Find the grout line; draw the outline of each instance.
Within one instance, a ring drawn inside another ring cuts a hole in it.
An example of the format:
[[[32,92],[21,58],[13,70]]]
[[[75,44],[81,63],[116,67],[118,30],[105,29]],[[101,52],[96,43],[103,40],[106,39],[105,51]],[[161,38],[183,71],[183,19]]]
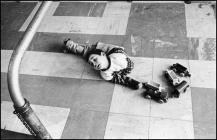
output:
[[[119,113],[115,112],[109,112],[96,110],[92,110],[88,109],[89,111],[104,112],[111,114],[122,115],[130,116],[135,117],[142,117],[157,118],[162,119],[175,120],[180,121],[193,122],[193,120],[188,120],[178,119],[165,117],[153,116],[138,115],[134,114]]]
[[[152,82],[154,79],[154,66],[155,52],[155,40],[154,38],[153,45],[153,56],[152,69]],[[150,107],[149,114],[149,118],[148,131],[148,139],[150,139],[150,130],[151,116],[151,107],[152,103],[150,100]]]
[[[132,3],[185,3],[182,1],[132,1]]]
[[[63,2],[67,2],[74,3],[72,2],[79,3],[77,2],[81,3],[83,2],[84,3],[107,3],[109,1],[60,1]]]

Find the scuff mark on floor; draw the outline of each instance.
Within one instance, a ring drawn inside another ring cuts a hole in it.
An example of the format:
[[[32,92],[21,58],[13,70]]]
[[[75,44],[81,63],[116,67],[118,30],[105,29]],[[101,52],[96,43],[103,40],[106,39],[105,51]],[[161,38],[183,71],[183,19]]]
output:
[[[134,55],[134,56],[138,54],[138,53],[142,51],[141,48],[141,43],[140,45],[141,41],[141,38],[139,36],[135,36],[131,35],[131,39],[132,51],[132,55]]]
[[[196,48],[198,55],[199,60],[201,60],[205,59],[205,56],[203,52],[204,52],[203,49],[204,43],[206,40],[206,38],[200,38],[199,40],[199,44],[197,48]]]
[[[77,26],[76,28],[77,25],[72,24],[74,23],[68,23],[70,24],[69,27],[69,29],[70,27],[69,32],[81,32],[81,31]]]
[[[154,40],[150,40],[150,41],[155,43],[155,47],[157,48],[164,47],[175,47],[178,45],[176,44],[171,42],[165,41],[159,40],[161,39],[158,39]]]
[[[92,13],[96,5],[96,3],[93,4],[95,5],[92,5],[89,11],[87,16],[89,17]]]
[[[198,5],[198,9],[199,7],[201,11],[201,9],[205,10],[203,11],[208,13],[206,13],[207,16],[214,15],[216,18],[216,12],[215,5],[217,4],[210,2],[207,2],[203,3],[199,3]]]
[[[216,60],[216,41],[213,41],[213,39],[205,38],[199,38],[198,40],[199,42],[194,48],[196,52],[195,52],[196,54],[196,58],[198,58],[200,60]],[[192,50],[193,51],[194,53],[194,50]]]

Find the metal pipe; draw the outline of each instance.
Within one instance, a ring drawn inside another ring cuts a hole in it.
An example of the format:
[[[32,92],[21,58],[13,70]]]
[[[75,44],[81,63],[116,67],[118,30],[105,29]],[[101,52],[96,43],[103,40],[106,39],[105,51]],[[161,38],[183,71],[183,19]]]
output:
[[[36,32],[39,25],[51,3],[51,1],[45,1],[40,5],[39,9],[35,15],[33,19],[30,23],[25,32],[23,37],[19,42],[17,46],[14,50],[11,57],[8,69],[7,79],[8,83],[8,86],[11,98],[15,105],[15,106],[20,107],[24,105],[25,103],[24,99],[21,92],[19,84],[19,76],[18,71],[19,73],[20,64],[24,54],[32,40]]]
[[[22,59],[25,52],[29,46],[45,14],[49,7],[52,2],[50,1],[43,1],[35,15],[26,30],[23,37],[18,43],[17,47],[14,50],[12,54],[8,68],[8,70],[7,79],[10,96],[14,104],[15,112],[31,133],[33,133],[38,137],[44,139],[51,138],[51,137],[43,125],[38,118],[36,114],[35,114],[30,106],[29,102],[25,99],[23,98],[19,83],[19,70]]]

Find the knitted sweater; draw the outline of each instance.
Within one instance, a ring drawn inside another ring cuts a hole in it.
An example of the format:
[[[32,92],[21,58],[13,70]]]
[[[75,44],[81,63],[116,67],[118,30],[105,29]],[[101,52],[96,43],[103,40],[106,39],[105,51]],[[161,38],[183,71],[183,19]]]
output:
[[[96,49],[100,49],[105,52],[109,61],[109,66],[107,69],[103,70],[100,71],[101,77],[106,80],[115,83],[123,85],[130,87],[137,90],[139,82],[127,76],[132,70],[134,68],[134,64],[130,59],[128,55],[124,52],[124,48],[119,46],[109,44],[105,44],[101,42],[98,42],[96,45]]]

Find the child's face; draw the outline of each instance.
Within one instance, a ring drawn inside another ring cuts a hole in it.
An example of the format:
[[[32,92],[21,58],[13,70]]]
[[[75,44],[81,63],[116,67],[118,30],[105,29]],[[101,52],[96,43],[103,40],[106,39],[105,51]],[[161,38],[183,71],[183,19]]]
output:
[[[103,53],[100,54],[102,55],[94,54],[90,55],[89,60],[88,58],[88,63],[93,66],[95,70],[99,70],[107,68],[107,60],[108,62],[106,55]]]

